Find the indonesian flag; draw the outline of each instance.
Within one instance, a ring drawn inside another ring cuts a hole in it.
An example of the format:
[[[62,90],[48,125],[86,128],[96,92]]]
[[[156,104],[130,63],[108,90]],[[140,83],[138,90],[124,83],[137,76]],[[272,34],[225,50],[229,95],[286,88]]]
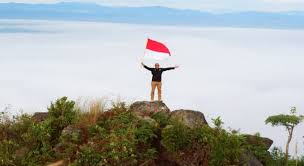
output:
[[[170,57],[171,55],[170,51],[169,50],[164,44],[154,40],[148,39],[146,47],[146,49],[144,57],[150,58],[158,60],[164,60]]]

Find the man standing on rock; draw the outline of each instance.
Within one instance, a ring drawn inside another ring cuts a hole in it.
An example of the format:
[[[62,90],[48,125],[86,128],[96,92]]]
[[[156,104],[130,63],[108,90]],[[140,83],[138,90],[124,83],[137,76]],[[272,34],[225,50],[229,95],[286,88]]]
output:
[[[161,95],[162,97],[161,93],[162,79],[162,74],[164,71],[171,70],[178,68],[179,66],[172,67],[166,68],[160,68],[160,66],[157,62],[155,65],[155,68],[153,68],[147,67],[143,62],[141,63],[143,67],[150,71],[151,71],[152,75],[153,75],[152,79],[151,88],[151,101],[154,101],[154,94],[156,87],[158,91],[158,101],[161,101]]]

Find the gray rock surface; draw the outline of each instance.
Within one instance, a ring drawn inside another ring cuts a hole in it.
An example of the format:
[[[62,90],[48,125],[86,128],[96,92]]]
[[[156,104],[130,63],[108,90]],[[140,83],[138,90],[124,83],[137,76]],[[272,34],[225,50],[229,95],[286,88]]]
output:
[[[191,128],[197,125],[208,125],[208,124],[203,113],[198,111],[188,110],[176,110],[172,112],[171,113],[170,119],[175,120],[177,120],[183,123],[189,127],[191,127]]]
[[[156,112],[160,112],[161,111],[169,114],[170,113],[170,109],[166,106],[166,104],[161,101],[147,102],[149,101],[139,101],[134,103],[130,106],[129,110],[134,113],[140,116],[150,116],[154,113]]]
[[[271,146],[273,144],[273,140],[269,139],[270,138],[260,137],[253,135],[246,134],[245,136],[244,134],[244,136],[246,140],[249,144],[258,146],[261,145],[265,146],[266,150],[268,150]]]

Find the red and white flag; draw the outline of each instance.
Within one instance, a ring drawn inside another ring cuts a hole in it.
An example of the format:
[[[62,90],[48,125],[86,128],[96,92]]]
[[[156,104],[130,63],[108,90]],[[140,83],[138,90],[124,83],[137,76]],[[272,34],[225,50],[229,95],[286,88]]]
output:
[[[155,59],[158,60],[164,60],[170,57],[171,55],[170,51],[169,50],[164,44],[154,40],[148,39],[146,47],[146,49],[144,57],[149,58]]]

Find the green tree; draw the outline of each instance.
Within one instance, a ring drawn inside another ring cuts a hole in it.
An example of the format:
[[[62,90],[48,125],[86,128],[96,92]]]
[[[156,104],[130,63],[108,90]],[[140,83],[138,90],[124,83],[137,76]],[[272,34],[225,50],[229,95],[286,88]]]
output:
[[[268,117],[265,122],[266,124],[270,124],[273,126],[282,126],[286,128],[288,132],[288,137],[286,145],[285,154],[285,165],[289,164],[288,163],[288,157],[289,145],[292,139],[293,135],[294,129],[298,124],[302,122],[304,118],[301,115],[299,116],[296,115],[296,107],[292,107],[290,111],[290,114],[287,115],[283,114],[271,116]]]
[[[63,97],[59,99],[57,99],[55,103],[52,102],[50,106],[48,108],[48,112],[49,114],[47,119],[43,122],[50,130],[51,139],[53,144],[56,144],[59,140],[60,135],[63,129],[68,126],[72,124],[76,121],[77,113],[78,112],[79,112],[78,108],[76,108],[75,103],[74,101],[70,100],[69,101],[67,97]]]

